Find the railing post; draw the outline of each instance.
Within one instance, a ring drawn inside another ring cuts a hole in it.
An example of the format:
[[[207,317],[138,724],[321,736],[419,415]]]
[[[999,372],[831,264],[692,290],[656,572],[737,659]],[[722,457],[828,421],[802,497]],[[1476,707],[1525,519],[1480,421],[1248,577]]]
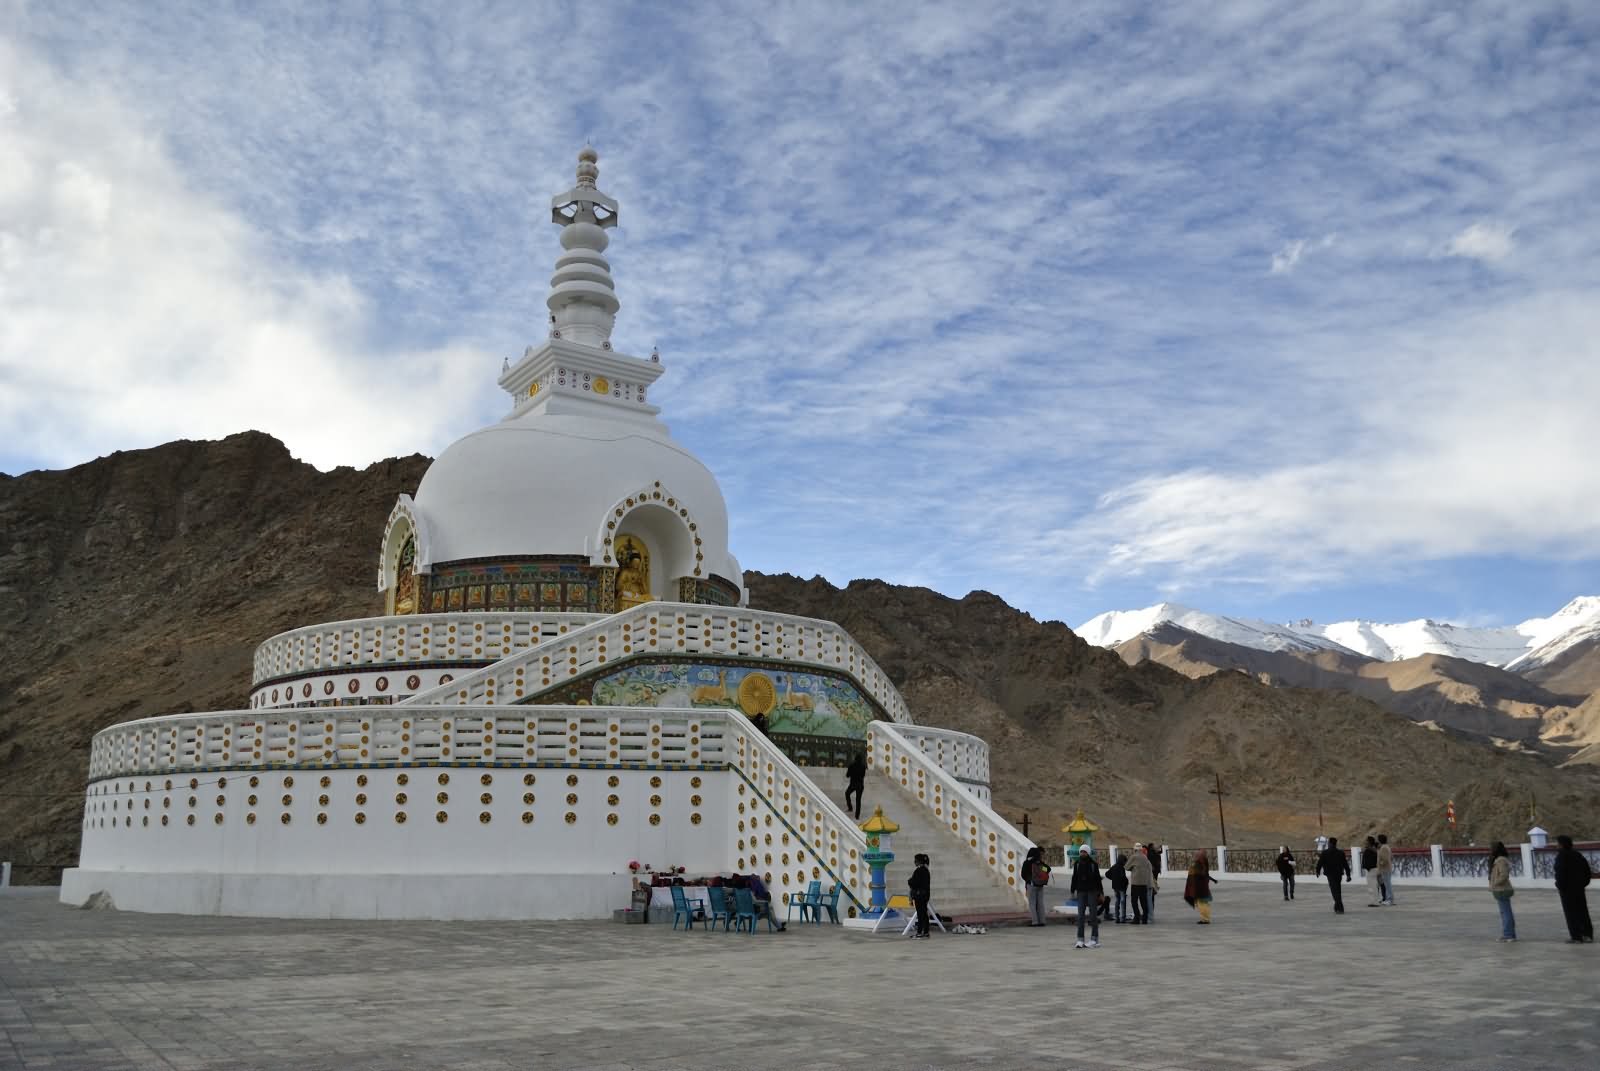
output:
[[[1108,844],[1108,866],[1115,866],[1118,859],[1118,846],[1114,843]]]
[[[1433,878],[1438,879],[1443,877],[1442,868],[1442,847],[1437,844],[1430,845],[1430,850],[1432,873]]]
[[[1524,879],[1531,879],[1533,876],[1533,847],[1531,843],[1525,842],[1519,845],[1522,863],[1522,871]]]
[[[1163,875],[1170,873],[1170,866],[1169,855],[1167,846],[1163,845],[1160,850],[1161,870]]]
[[[12,864],[9,860],[0,864],[0,888],[9,887]]]
[[[1219,845],[1217,848],[1217,872],[1223,874],[1227,873],[1226,861],[1227,857],[1227,849],[1226,845]]]

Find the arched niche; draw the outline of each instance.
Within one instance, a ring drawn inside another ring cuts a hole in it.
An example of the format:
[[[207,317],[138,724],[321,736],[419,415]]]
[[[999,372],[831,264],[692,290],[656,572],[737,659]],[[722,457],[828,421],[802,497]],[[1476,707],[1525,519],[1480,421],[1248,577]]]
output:
[[[695,575],[701,564],[696,522],[686,506],[657,484],[617,502],[601,524],[592,564],[616,569],[616,605],[619,610],[644,601],[679,600],[679,578]],[[636,588],[647,587],[648,598]]]
[[[385,614],[407,614],[422,612],[423,588],[422,575],[429,571],[427,530],[408,495],[401,495],[386,524],[380,558],[378,588],[385,596]]]

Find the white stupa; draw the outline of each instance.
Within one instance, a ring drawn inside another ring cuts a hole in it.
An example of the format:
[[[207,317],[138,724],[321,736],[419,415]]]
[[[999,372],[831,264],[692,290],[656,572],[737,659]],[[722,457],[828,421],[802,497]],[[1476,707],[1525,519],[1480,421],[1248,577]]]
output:
[[[470,918],[601,918],[627,903],[641,863],[698,874],[757,872],[784,898],[815,882],[838,887],[846,915],[865,910],[871,897],[865,835],[837,803],[837,768],[865,748],[888,809],[971,874],[944,902],[1020,903],[1016,871],[1030,843],[988,807],[988,746],[970,735],[916,726],[891,682],[846,632],[830,622],[750,610],[739,564],[729,551],[727,507],[712,472],[673,438],[646,396],[664,366],[612,348],[618,302],[605,253],[619,207],[598,188],[597,154],[580,152],[576,186],[551,202],[563,248],[550,283],[548,337],[505,367],[498,381],[512,399],[505,418],[450,445],[426,472],[414,497],[401,495],[382,534],[378,579],[385,615],[309,626],[270,638],[258,648],[247,709],[145,719],[106,728],[93,739],[80,865],[63,875],[62,900],[76,904],[103,890],[124,910],[283,916]]]

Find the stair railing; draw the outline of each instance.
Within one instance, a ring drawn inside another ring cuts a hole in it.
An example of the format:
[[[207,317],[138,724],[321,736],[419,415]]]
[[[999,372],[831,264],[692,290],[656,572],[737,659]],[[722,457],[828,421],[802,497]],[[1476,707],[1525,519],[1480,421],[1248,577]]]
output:
[[[1021,863],[1034,844],[929,757],[894,724],[876,720],[867,727],[868,764],[905,789],[907,795],[920,801],[935,820],[969,847],[1006,888],[1020,897],[1025,895],[1020,876]]]
[[[725,710],[723,756],[742,783],[730,798],[749,805],[742,810],[730,803],[730,832],[735,841],[736,871],[759,870],[772,873],[773,893],[802,894],[808,880],[835,881],[859,911],[870,900],[870,869],[861,857],[868,850],[865,836],[855,822],[778,747],[737,710]],[[803,861],[794,857],[802,849],[811,855]],[[786,841],[785,834],[800,841],[800,846]]]

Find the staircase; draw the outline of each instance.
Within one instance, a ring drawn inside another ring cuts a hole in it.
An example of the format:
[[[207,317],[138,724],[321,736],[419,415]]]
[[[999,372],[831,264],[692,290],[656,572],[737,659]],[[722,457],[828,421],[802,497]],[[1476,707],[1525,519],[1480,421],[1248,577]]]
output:
[[[931,856],[931,907],[946,919],[982,918],[985,922],[1025,918],[1023,897],[1009,888],[986,868],[969,844],[938,823],[929,809],[905,789],[874,769],[867,774],[862,809],[863,820],[871,816],[874,807],[882,806],[885,817],[901,826],[891,839],[895,859],[886,870],[887,895],[904,895],[915,854],[922,852]],[[846,784],[845,770],[835,767],[806,767],[803,772],[831,799],[843,807]]]

